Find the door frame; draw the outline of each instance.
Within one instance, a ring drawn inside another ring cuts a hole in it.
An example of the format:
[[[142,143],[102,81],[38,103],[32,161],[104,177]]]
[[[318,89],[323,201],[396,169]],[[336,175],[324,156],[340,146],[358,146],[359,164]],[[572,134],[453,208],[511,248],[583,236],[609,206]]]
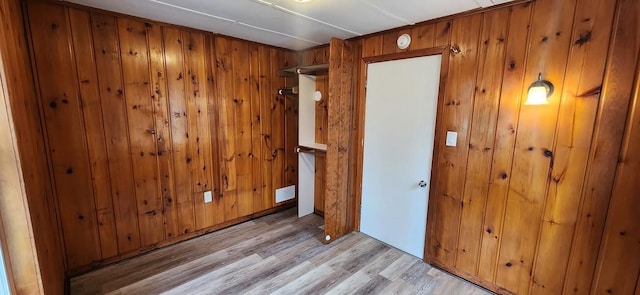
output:
[[[442,55],[441,64],[437,105],[433,155],[432,161],[430,185],[427,203],[429,209],[435,194],[435,183],[437,183],[437,175],[436,170],[438,161],[439,151],[438,145],[441,141],[442,137],[445,132],[442,128],[441,116],[443,112],[445,88],[448,72],[450,45],[438,47],[380,55],[362,58],[360,64],[360,77],[361,77],[358,96],[355,102],[354,113],[355,133],[354,138],[355,172],[353,176],[355,178],[351,186],[351,190],[357,205],[355,215],[355,229],[360,232],[360,226],[362,195],[364,144],[364,139],[366,100],[366,87],[368,64],[373,63],[390,61],[435,55]],[[426,223],[425,246],[423,257],[424,262],[430,263],[430,258],[427,254],[431,230],[429,224]],[[427,210],[427,220],[431,220],[433,210]]]

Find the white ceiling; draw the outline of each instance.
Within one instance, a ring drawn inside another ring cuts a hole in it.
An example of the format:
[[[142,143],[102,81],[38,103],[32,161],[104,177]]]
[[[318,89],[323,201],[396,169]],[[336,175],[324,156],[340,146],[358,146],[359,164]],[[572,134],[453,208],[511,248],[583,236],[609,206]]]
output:
[[[331,37],[345,39],[368,34],[470,10],[511,1],[507,0],[315,0],[303,3],[292,0],[107,0],[63,0],[79,4],[155,20],[204,30],[271,45],[297,50],[328,43]]]

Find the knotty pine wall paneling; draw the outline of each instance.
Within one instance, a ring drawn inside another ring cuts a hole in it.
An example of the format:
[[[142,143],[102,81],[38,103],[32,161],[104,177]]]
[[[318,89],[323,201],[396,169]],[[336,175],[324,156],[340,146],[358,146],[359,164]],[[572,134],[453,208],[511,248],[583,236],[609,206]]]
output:
[[[264,186],[262,174],[262,161],[263,157],[262,148],[262,128],[251,128],[251,168],[252,172],[251,179],[251,195],[252,211],[263,209],[263,201],[262,196],[263,192],[262,187]],[[249,58],[249,65],[250,73],[249,77],[250,107],[250,120],[251,126],[260,126],[262,108],[261,108],[260,79],[260,58],[257,44],[250,44],[248,52]]]
[[[245,215],[257,208],[269,208],[274,206],[273,194],[275,189],[286,186],[285,175],[287,167],[287,158],[296,153],[294,149],[285,149],[285,140],[297,140],[297,130],[286,130],[286,124],[290,120],[285,111],[286,98],[277,94],[277,90],[285,86],[285,79],[278,76],[278,72],[289,65],[294,52],[286,52],[272,48],[250,44],[241,40],[219,36],[215,38],[216,87],[218,95],[220,124],[219,133],[222,193],[225,205],[225,219],[228,220]]]
[[[207,98],[209,115],[214,119],[208,120],[211,133],[211,142],[217,143],[211,149],[211,160],[214,166],[209,168],[213,178],[212,187],[213,198],[211,203],[204,203],[205,210],[204,211],[207,227],[216,224],[222,224],[225,219],[225,211],[224,202],[220,194],[221,184],[221,169],[222,165],[219,159],[219,131],[218,127],[219,123],[219,102],[216,98],[217,93],[216,82],[215,66],[213,66],[215,62],[215,39],[210,36],[207,40],[207,48],[206,46],[208,60],[207,61],[207,76],[208,85],[209,89]]]
[[[533,5],[512,6],[509,21],[505,54],[505,63],[501,66],[502,83],[500,98],[504,97],[509,99],[500,99],[495,134],[490,175],[490,180],[488,184],[484,218],[482,224],[482,233],[478,263],[477,276],[488,281],[493,281],[495,276],[497,266],[496,261],[500,245],[502,234],[504,211],[510,179],[516,133],[515,127],[519,121],[519,115],[522,98],[522,87],[524,87],[524,68],[530,20]]]
[[[189,157],[188,142],[188,125],[185,82],[184,66],[183,39],[184,32],[176,28],[163,27],[162,32],[164,40],[165,60],[167,83],[167,96],[169,111],[172,141],[171,152],[174,170],[175,195],[171,198],[165,200],[165,208],[172,208],[169,210],[176,210],[175,219],[177,230],[177,235],[183,235],[195,229],[195,218],[192,200],[192,187],[190,179],[190,167],[187,161]],[[171,216],[165,216],[166,220]]]
[[[0,5],[0,77],[3,111],[12,122],[4,121],[6,129],[13,128],[12,140],[8,140],[10,134],[3,134],[3,160],[8,158],[11,164],[3,165],[1,214],[2,216],[3,252],[9,276],[17,294],[63,294],[66,268],[65,255],[61,239],[57,209],[47,162],[47,155],[45,132],[40,123],[40,108],[29,55],[29,45],[24,33],[28,28],[22,17],[21,1],[13,0],[1,0]],[[20,178],[8,179],[4,177],[12,174]],[[15,170],[9,169],[12,165]]]
[[[611,198],[605,208],[596,208],[592,211],[582,211],[581,217],[586,224],[593,223],[591,229],[585,230],[585,236],[589,237],[594,229],[605,229],[601,234],[602,239],[596,264],[585,265],[581,271],[596,269],[592,282],[582,279],[583,285],[577,285],[585,290],[591,289],[596,294],[638,294],[640,282],[634,282],[635,273],[640,273],[640,232],[638,227],[639,221],[640,204],[638,196],[639,186],[637,169],[639,153],[638,148],[638,114],[640,93],[640,21],[637,16],[640,12],[640,2],[623,0],[618,2],[615,16],[612,45],[609,54],[609,60],[602,90],[601,115],[598,119],[599,127],[597,140],[593,145],[604,150],[594,150],[592,154],[594,172],[599,173],[606,171],[611,173],[591,176],[599,176],[604,185],[609,185]],[[596,262],[593,258],[593,243],[579,245],[575,244],[576,248],[585,247],[580,253],[585,253],[588,262]],[[619,147],[610,155],[596,155],[612,147]],[[587,189],[597,186],[598,178],[592,178]],[[612,167],[614,161],[617,165],[615,172],[604,170]],[[598,199],[590,202],[598,203],[602,202],[600,195],[592,195]],[[576,290],[574,286],[569,285],[567,291]],[[605,162],[604,160],[614,156],[617,158]],[[623,137],[619,137],[624,129]],[[622,145],[614,145],[621,141]],[[592,271],[585,274],[590,276]]]
[[[274,189],[297,183],[297,161],[292,143],[297,143],[297,106],[276,93],[290,81],[276,75],[279,70],[296,64],[295,52],[195,30],[151,22],[136,18],[43,1],[29,1],[27,5],[33,61],[39,88],[42,122],[49,148],[47,152],[52,173],[69,272],[73,273],[118,260],[291,205],[296,201],[274,204]],[[204,191],[212,191],[213,202],[204,203]]]
[[[176,190],[175,187],[175,174],[172,152],[173,150],[172,145],[173,141],[172,136],[170,105],[168,98],[168,86],[167,69],[165,61],[165,46],[162,27],[157,25],[147,24],[147,30],[148,42],[149,46],[150,80],[153,93],[151,97],[153,104],[153,109],[155,124],[155,129],[160,186],[161,206],[163,214],[163,231],[164,239],[169,239],[178,235],[179,229],[177,220],[178,212],[175,203]]]
[[[558,110],[563,89],[563,83],[571,37],[570,33],[573,19],[564,16],[574,14],[575,1],[536,1],[531,22],[530,45],[526,60],[525,81],[535,81],[538,73],[542,73],[548,79],[554,81],[555,93],[549,100],[549,104],[542,107],[522,106],[520,112],[509,187],[503,224],[501,245],[498,256],[498,264],[495,283],[515,293],[527,294],[530,288],[532,267],[535,256],[543,208],[546,200],[545,196],[548,185],[548,175],[554,164],[553,144]],[[549,11],[555,11],[563,17],[549,18]],[[526,97],[527,85],[523,89],[523,97]]]
[[[273,97],[272,98],[272,121],[271,147],[272,153],[271,157],[272,165],[272,184],[274,189],[286,186],[285,177],[286,164],[285,163],[286,156],[285,141],[285,133],[281,132],[285,129],[285,121],[281,118],[285,118],[285,102],[288,98],[278,95]],[[292,86],[286,84],[287,80],[283,77],[277,75],[280,70],[286,68],[285,65],[284,53],[270,49],[270,55],[273,60],[277,60],[280,62],[272,65],[272,82],[272,89],[276,91],[270,93],[277,93],[279,88],[283,87]]]
[[[73,36],[73,47],[76,53],[77,64],[76,69],[78,77],[80,95],[83,99],[83,113],[87,138],[87,143],[91,165],[92,183],[94,190],[95,205],[101,248],[101,255],[106,257],[115,256],[118,252],[115,224],[113,216],[113,205],[111,199],[111,191],[107,151],[104,133],[104,123],[99,96],[99,86],[97,82],[97,75],[92,40],[91,23],[89,14],[78,10],[69,10],[70,25],[75,28],[72,32]]]
[[[324,205],[325,235],[331,238],[325,242],[333,241],[353,231],[355,226],[354,212],[356,211],[355,199],[350,195],[350,176],[353,169],[350,165],[354,156],[353,149],[352,123],[354,98],[354,84],[356,80],[357,68],[355,61],[357,56],[356,51],[360,50],[359,44],[332,38],[329,49],[329,66],[328,85],[329,89],[328,102],[328,125],[325,179],[325,201]]]
[[[235,102],[237,101],[234,94],[234,64],[232,61],[232,55],[231,40],[221,37],[215,37],[216,63],[216,67],[217,78],[216,85],[218,94],[220,121],[220,162],[223,166],[221,177],[222,183],[221,195],[224,201],[225,211],[225,221],[238,217],[237,196],[237,161],[235,148],[236,144],[236,134],[237,127]]]
[[[80,108],[81,104],[77,83],[74,55],[70,50],[71,32],[66,9],[52,9],[47,5],[34,4],[29,6],[29,15],[36,15],[40,17],[32,18],[31,29],[34,58],[37,68],[41,103],[43,110],[43,119],[46,123],[46,131],[49,147],[49,158],[57,195],[68,265],[71,268],[88,264],[101,257],[96,215],[90,170],[89,153],[86,143],[84,122]],[[52,76],[46,73],[57,73]]]
[[[602,86],[593,90],[594,95],[601,92],[598,104],[598,112],[592,140],[583,192],[567,273],[565,292],[576,294],[585,292],[591,288],[593,275],[595,271],[605,224],[608,214],[615,214],[607,211],[616,173],[616,168],[620,160],[619,156],[625,128],[626,116],[630,103],[630,98],[633,92],[633,79],[638,70],[635,66],[640,46],[639,25],[637,15],[640,4],[636,1],[620,1],[617,6],[611,40],[607,56],[607,63]]]
[[[595,121],[598,108],[597,90],[601,87],[603,78],[615,7],[600,1],[578,1],[576,8],[570,46],[566,72],[563,91],[559,107],[558,122],[556,126],[550,179],[546,197],[547,201],[544,207],[531,287],[531,294],[562,293],[564,279],[556,273],[566,273],[573,235],[575,228],[583,185],[576,185],[584,182]],[[579,44],[590,33],[588,44]],[[594,16],[593,11],[599,11]]]
[[[184,60],[184,69],[185,95],[187,111],[187,124],[188,152],[185,161],[188,165],[191,180],[192,192],[191,200],[195,219],[194,230],[200,230],[213,225],[207,217],[203,194],[206,191],[216,191],[212,171],[218,168],[218,164],[213,162],[212,153],[215,144],[212,140],[209,120],[215,120],[215,114],[209,114],[209,106],[207,101],[210,92],[215,90],[209,87],[207,71],[206,67],[211,64],[207,58],[210,51],[207,51],[207,34],[201,32],[183,31],[182,36]]]
[[[133,20],[119,19],[117,23],[122,68],[125,103],[126,124],[128,128],[132,170],[135,190],[138,225],[140,229],[140,243],[143,247],[161,241],[164,236],[161,214],[158,214],[162,204],[159,192],[159,183],[155,134],[152,100],[150,98],[151,93],[147,46],[146,41],[146,28],[144,24]]]
[[[361,38],[363,56],[368,57],[400,52],[393,43],[401,33],[410,33],[414,41],[408,51],[447,45],[451,49],[443,112],[439,114],[441,131],[453,130],[459,132],[458,147],[444,147],[443,138],[437,144],[440,149],[429,208],[426,260],[451,272],[501,293],[534,294],[583,294],[592,291],[598,293],[632,294],[636,293],[638,266],[631,240],[638,242],[630,225],[640,222],[628,213],[639,210],[635,201],[629,197],[634,182],[627,177],[636,154],[633,141],[634,111],[627,123],[626,140],[622,143],[632,90],[637,88],[638,32],[637,18],[632,17],[640,9],[637,1],[576,0],[572,1],[535,0],[518,3],[372,35]],[[529,85],[537,78],[538,73],[555,84],[555,91],[547,106],[523,106]],[[360,114],[365,92],[361,82],[355,110]],[[361,63],[361,80],[366,81],[365,63]],[[358,190],[359,180],[356,173],[353,190]],[[622,145],[622,153],[619,165],[618,154]]]
[[[264,141],[269,143],[268,150],[271,156],[264,159],[270,162],[271,170],[271,181],[273,190],[285,186],[284,179],[284,171],[285,137],[283,120],[284,116],[284,101],[286,97],[277,94],[279,89],[286,86],[284,77],[279,76],[279,72],[288,62],[283,58],[285,54],[272,48],[268,51],[272,61],[279,61],[277,62],[272,62],[270,68],[271,86],[271,90],[267,92],[269,96],[270,113],[271,130],[271,134],[267,134]],[[270,139],[270,141],[266,141],[266,139]]]
[[[251,99],[249,78],[250,74],[249,55],[248,43],[233,39],[230,41],[231,47],[231,61],[233,65],[233,94],[232,98],[234,109],[236,123],[234,156],[236,165],[236,191],[238,216],[244,216],[251,211],[253,207],[253,188],[250,186],[252,177],[251,146]]]
[[[277,70],[274,65],[270,62],[270,48],[264,47],[258,47],[256,54],[258,72],[252,76],[257,90],[254,94],[259,96],[255,99],[254,97],[254,122],[260,126],[259,132],[254,130],[253,140],[254,153],[259,160],[254,162],[254,170],[260,169],[260,173],[256,173],[254,180],[254,184],[256,189],[256,194],[254,198],[254,208],[259,211],[273,206],[275,199],[271,198],[271,194],[275,189],[273,182],[273,118],[272,110],[277,96],[277,89],[273,86],[277,84],[274,80],[277,75]],[[259,175],[260,179],[256,179]]]
[[[137,214],[131,155],[129,149],[129,143],[128,128],[126,120],[126,107],[123,99],[124,89],[122,78],[121,63],[116,18],[111,16],[92,13],[91,18],[96,69],[98,75],[97,82],[100,86],[100,94],[99,98],[101,105],[104,123],[104,130],[110,179],[111,193],[111,201],[113,208],[113,217],[116,230],[116,239],[118,247],[118,254],[134,250],[140,247],[140,236],[137,221]],[[113,241],[112,237],[104,237],[104,241]],[[99,226],[108,228],[110,224],[106,223]]]
[[[621,160],[618,165],[609,208],[609,216],[607,220],[592,289],[597,294],[638,294],[640,289],[637,289],[638,279],[634,274],[640,273],[640,230],[637,216],[640,211],[640,199],[637,194],[640,189],[638,182],[638,169],[640,169],[640,121],[640,63],[638,63],[634,92],[620,155]],[[611,218],[614,213],[617,218]]]
[[[472,118],[473,105],[478,57],[479,39],[483,15],[479,14],[453,20],[451,34],[451,44],[459,53],[450,55],[448,78],[444,90],[444,107],[440,123],[441,134],[445,134],[447,130],[456,130],[458,134],[458,143],[456,147],[452,147],[441,150],[436,160],[438,173],[437,182],[434,186],[436,192],[434,197],[438,199],[437,205],[434,209],[434,218],[442,222],[442,227],[436,228],[430,240],[430,244],[424,247],[433,250],[433,259],[448,265],[455,265],[457,242],[458,234],[463,198],[463,187],[459,183],[464,183],[469,145],[470,122]]]
[[[298,156],[295,150],[298,145],[298,101],[289,97],[285,97],[284,103],[285,111],[285,134],[288,136],[285,136],[285,186],[295,185],[298,181]],[[297,64],[297,54],[283,54],[283,65],[282,69],[291,67]],[[293,86],[296,82],[296,78],[284,76],[284,84],[287,87]]]
[[[511,12],[510,10],[500,9],[484,14],[481,27],[475,95],[469,140],[468,161],[464,185],[462,216],[466,217],[461,219],[456,267],[470,273],[476,273],[482,232],[481,227],[483,222],[488,190],[492,157],[492,146],[495,140],[495,135],[500,99],[500,91],[502,83],[502,69],[504,65],[508,24]]]
[[[356,98],[360,90],[358,86],[362,84],[362,78],[359,74],[361,69],[359,63],[362,58],[362,40],[355,40],[351,42],[351,55],[349,69],[350,73],[344,75],[350,75],[351,80],[350,89],[350,108],[348,111],[351,113],[349,134],[349,144],[350,148],[348,156],[348,171],[346,185],[347,192],[346,205],[347,203],[346,214],[346,233],[359,229],[360,215],[359,205],[358,201],[362,190],[350,185],[361,176],[361,171],[355,168],[361,162],[358,157],[358,153],[363,146],[357,139],[364,133],[364,126],[360,126],[361,113],[357,112],[359,105]],[[330,130],[327,126],[327,137]]]

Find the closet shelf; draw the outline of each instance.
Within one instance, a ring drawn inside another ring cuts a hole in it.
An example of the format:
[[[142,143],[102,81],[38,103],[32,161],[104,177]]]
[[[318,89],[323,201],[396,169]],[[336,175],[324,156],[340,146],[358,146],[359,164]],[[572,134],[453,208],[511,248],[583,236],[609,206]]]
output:
[[[317,65],[299,66],[291,68],[283,69],[279,72],[281,76],[287,76],[294,77],[298,75],[298,74],[313,75],[313,76],[326,75],[328,74],[329,64],[319,64]]]

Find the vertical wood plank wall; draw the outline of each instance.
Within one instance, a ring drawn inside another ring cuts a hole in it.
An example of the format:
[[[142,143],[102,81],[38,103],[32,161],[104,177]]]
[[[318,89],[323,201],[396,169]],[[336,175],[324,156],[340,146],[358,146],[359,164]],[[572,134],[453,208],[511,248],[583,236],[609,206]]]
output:
[[[292,146],[297,144],[297,106],[276,94],[288,81],[276,75],[280,69],[293,66],[296,61],[295,52],[194,30],[148,22],[132,17],[121,16],[39,1],[28,1],[27,8],[33,56],[50,167],[53,179],[68,269],[72,272],[114,261],[244,220],[282,205],[274,202],[274,189],[297,183],[297,157]],[[204,203],[204,191],[213,191],[213,202]]]
[[[587,236],[592,235],[592,231],[598,230],[598,238],[602,237],[602,241],[591,238],[590,244],[599,243],[600,247],[592,288],[595,294],[640,294],[640,218],[638,214],[640,208],[638,167],[640,154],[638,146],[640,120],[638,116],[640,109],[640,21],[640,1],[620,0],[616,11],[612,45],[609,54],[609,59],[602,93],[604,100],[600,106],[602,110],[598,121],[602,122],[592,156],[597,157],[612,157],[612,155],[596,155],[614,145],[620,150],[614,154],[617,167],[608,174],[598,175],[599,179],[592,178],[587,189],[594,192],[599,181],[603,181],[611,197],[607,207],[589,208],[594,211],[582,211],[585,221],[591,223],[591,229],[581,234]],[[574,260],[578,266],[582,267],[581,261],[596,261],[592,255],[587,254]],[[605,165],[592,165],[593,170],[604,171],[601,167],[613,169],[613,161],[607,161]],[[592,195],[591,202],[603,202],[604,195]],[[587,284],[578,277],[579,287]],[[584,267],[581,273],[592,270]],[[568,285],[569,290],[576,287]],[[612,138],[606,138],[610,133]],[[634,286],[634,277],[637,281]]]
[[[640,25],[637,16],[640,11],[640,2],[625,0],[619,1],[615,16],[615,23],[607,59],[604,83],[602,87],[591,150],[589,156],[589,164],[586,175],[578,221],[576,227],[565,287],[566,292],[574,290],[585,290],[592,284],[590,275],[596,271],[596,262],[603,254],[600,246],[606,221],[610,218],[616,219],[622,217],[616,212],[608,212],[617,167],[621,161],[619,157],[625,128],[626,114],[631,102],[629,98],[633,92],[633,79],[638,76],[640,69],[635,67],[640,49]],[[599,272],[606,271],[614,272],[613,269],[603,269]],[[615,264],[621,261],[610,261]],[[636,244],[635,251],[639,251]],[[640,211],[636,206],[636,212]],[[638,181],[633,182],[638,185]]]
[[[18,294],[63,294],[65,278],[65,254],[61,244],[56,207],[51,185],[44,139],[44,130],[40,123],[40,109],[33,78],[25,29],[22,14],[21,0],[0,0],[0,95],[3,118],[1,151],[2,157],[2,171],[0,175],[0,223],[3,245],[4,260],[12,285],[12,291]],[[8,133],[11,127],[13,134]]]
[[[535,294],[583,294],[590,293],[635,294],[640,266],[637,229],[640,206],[637,201],[638,179],[631,179],[637,156],[637,114],[631,110],[621,155],[618,159],[633,89],[637,89],[639,40],[638,1],[576,0],[569,1],[537,0],[366,36],[360,39],[363,58],[404,52],[395,46],[396,37],[409,32],[413,41],[408,51],[447,45],[451,48],[440,130],[458,131],[457,147],[445,147],[443,137],[436,143],[439,153],[434,172],[437,180],[432,186],[434,193],[429,205],[427,261],[500,293]],[[523,106],[529,86],[539,73],[556,85],[548,106]],[[365,79],[361,79],[356,106],[356,116],[362,115]],[[322,55],[312,50],[301,53],[307,58]],[[359,180],[357,176],[351,186],[359,191]],[[360,76],[367,75],[363,64]]]
[[[638,225],[638,210],[640,206],[640,199],[637,194],[640,189],[638,182],[638,169],[640,169],[640,126],[640,71],[636,71],[635,75],[634,92],[626,128],[620,156],[621,160],[617,168],[609,210],[609,216],[615,214],[616,218],[608,217],[601,245],[601,254],[598,263],[593,288],[596,294],[638,294],[640,290],[633,280],[637,278],[632,274],[640,272],[640,229]],[[640,69],[640,62],[637,68]],[[623,278],[627,280],[622,282]]]
[[[350,196],[350,174],[353,170],[351,165],[354,155],[353,150],[352,123],[354,98],[355,70],[354,61],[359,45],[348,41],[332,38],[330,42],[329,53],[329,68],[328,85],[329,93],[327,103],[329,107],[327,119],[328,124],[326,161],[324,184],[324,211],[325,225],[324,232],[328,242],[335,240],[355,230],[354,215],[356,206],[354,198]]]

